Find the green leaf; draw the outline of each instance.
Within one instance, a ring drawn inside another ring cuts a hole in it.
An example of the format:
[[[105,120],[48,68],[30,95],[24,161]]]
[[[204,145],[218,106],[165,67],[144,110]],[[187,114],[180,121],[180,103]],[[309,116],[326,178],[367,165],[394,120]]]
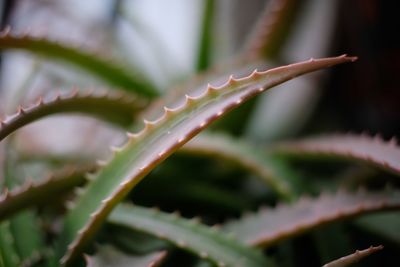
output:
[[[191,252],[202,258],[213,262],[219,266],[244,266],[248,267],[257,266],[274,266],[271,262],[264,258],[261,251],[248,247],[236,240],[224,235],[217,230],[201,224],[193,220],[185,219],[175,214],[171,214],[136,206],[124,205],[120,205],[110,215],[109,222],[121,226],[126,227],[145,232],[166,240],[183,249]]]
[[[179,152],[197,155],[202,155],[227,160],[257,176],[263,180],[276,192],[283,198],[288,200],[293,198],[295,189],[292,184],[292,180],[297,176],[287,168],[284,162],[267,154],[264,150],[259,149],[244,140],[236,139],[232,138],[227,135],[206,133],[208,134],[202,134],[193,139],[180,149]]]
[[[400,221],[400,212],[384,212],[386,213],[373,214],[359,218],[354,221],[354,224],[364,230],[364,231],[388,242],[390,242],[400,247],[400,233],[399,229]]]
[[[93,116],[102,119],[120,126],[126,127],[132,124],[137,113],[144,108],[145,103],[135,99],[127,95],[106,93],[107,94],[97,95],[93,93],[84,94],[80,94],[75,90],[69,95],[63,95],[59,94],[54,98],[50,100],[44,100],[41,96],[37,103],[29,107],[25,108],[19,107],[18,112],[0,121],[0,141],[18,129],[28,124],[48,116],[63,113],[78,113]]]
[[[92,256],[85,255],[86,265],[88,267],[155,267],[159,266],[164,260],[167,254],[166,252],[158,252],[143,256],[125,254],[117,250],[111,246],[104,245],[98,247],[98,251],[96,255]]]
[[[334,195],[325,193],[321,194],[318,198],[314,199],[304,198],[292,205],[283,205],[273,209],[264,209],[254,214],[249,214],[238,220],[226,223],[223,228],[225,231],[235,233],[238,239],[250,244],[265,247],[269,247],[281,241],[314,229],[320,226],[361,215],[374,212],[392,209],[400,209],[400,192],[396,191],[373,193],[361,191],[354,193],[350,193],[343,191],[339,191]]]
[[[30,260],[38,257],[40,251],[44,249],[44,238],[40,229],[35,211],[24,211],[9,218],[9,228],[15,244],[15,249],[21,261],[21,265],[26,265]],[[7,189],[12,190],[20,185],[20,181],[18,181],[16,173],[16,161],[14,155],[8,149],[6,156],[4,167],[4,181]]]
[[[122,148],[115,148],[113,157],[102,169],[78,199],[74,208],[67,214],[58,249],[59,256],[65,253],[61,260],[62,264],[71,264],[80,254],[85,247],[92,239],[111,210],[128,194],[130,190],[161,162],[211,123],[229,111],[251,98],[270,88],[299,75],[337,64],[356,60],[356,58],[341,56],[340,57],[311,60],[277,68],[262,72],[254,71],[250,76],[238,79],[231,77],[223,86],[216,88],[209,85],[202,94],[197,96],[186,96],[184,103],[179,107],[172,109],[166,108],[163,116],[154,121],[145,121],[145,128],[137,134],[128,134],[129,140]]]
[[[150,253],[155,251],[166,250],[172,246],[166,241],[142,232],[129,229],[122,227],[107,224],[106,228],[104,232],[108,242],[119,248],[123,251],[127,252],[131,254],[137,254],[142,255]]]
[[[49,175],[43,179],[36,181],[28,180],[23,184],[12,189],[5,191],[0,197],[0,221],[22,210],[32,206],[47,204],[49,199],[54,199],[54,197],[58,196],[62,193],[66,192],[84,183],[85,179],[84,174],[95,169],[92,165],[79,168],[71,168],[67,167],[56,174]]]
[[[4,222],[0,222],[0,266],[9,267],[15,267],[19,266],[19,261],[20,261],[15,249],[15,245],[13,237],[11,233],[10,226],[8,221]]]
[[[336,260],[326,264],[322,266],[325,267],[343,267],[348,266],[359,261],[365,257],[366,257],[378,251],[383,249],[383,246],[372,247],[372,245],[370,248],[363,250],[360,251],[358,250],[354,253]]]
[[[400,148],[394,138],[389,141],[385,141],[379,136],[372,137],[365,135],[344,134],[342,135],[330,135],[308,138],[301,140],[284,142],[273,147],[272,151],[280,155],[294,157],[302,159],[306,158],[319,159],[327,158],[330,159],[353,160],[373,165],[383,170],[389,171],[395,174],[400,174]]]
[[[211,49],[213,37],[212,39],[213,22],[214,20],[215,0],[205,0],[204,3],[204,11],[202,24],[200,40],[199,44],[200,44],[197,61],[197,70],[199,71],[206,70],[210,65]]]
[[[26,51],[53,59],[64,61],[81,68],[87,71],[109,83],[117,87],[125,90],[129,92],[133,92],[148,97],[153,97],[159,94],[157,90],[150,86],[148,82],[123,70],[120,66],[115,65],[109,61],[101,58],[97,55],[91,54],[78,49],[78,48],[68,46],[42,38],[37,38],[25,35],[17,36],[10,33],[8,28],[0,34],[0,50],[15,49]]]
[[[44,245],[42,233],[40,230],[38,222],[38,218],[33,211],[24,211],[14,216],[9,219],[11,232],[14,238],[15,243],[15,247],[18,254],[23,263],[27,263],[39,257],[40,253],[44,249]]]

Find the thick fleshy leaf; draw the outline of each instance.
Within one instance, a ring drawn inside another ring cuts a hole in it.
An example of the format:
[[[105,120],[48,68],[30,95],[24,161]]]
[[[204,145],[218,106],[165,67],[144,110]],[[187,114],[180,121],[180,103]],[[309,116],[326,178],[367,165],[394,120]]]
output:
[[[264,57],[276,57],[278,49],[282,48],[282,44],[288,35],[290,28],[294,25],[293,20],[299,8],[299,2],[294,0],[273,0],[268,2],[265,8],[248,38],[242,55],[248,59]]]
[[[358,250],[354,253],[349,255],[333,261],[322,266],[324,267],[345,267],[357,262],[366,257],[378,251],[383,249],[383,246],[377,246],[375,247],[371,246],[370,248],[363,250]]]
[[[205,0],[204,3],[204,9],[202,21],[202,27],[200,37],[200,43],[198,52],[197,61],[196,67],[198,71],[206,70],[210,65],[210,61],[213,36],[213,24],[215,16],[214,17],[216,2],[213,0]]]
[[[11,233],[10,226],[8,221],[4,222],[0,222],[0,262],[2,266],[9,267],[15,267],[19,266],[20,260],[16,251],[13,237]]]
[[[83,51],[76,47],[67,46],[44,38],[38,38],[25,35],[15,35],[10,33],[10,29],[6,28],[3,32],[0,33],[0,50],[4,50],[9,49],[14,50],[16,49],[26,51],[53,59],[64,61],[79,67],[85,70],[117,87],[127,91],[149,97],[156,96],[158,93],[150,84],[137,76],[139,75],[134,76],[108,60],[103,59],[96,55]]]
[[[93,256],[85,255],[86,265],[88,267],[155,267],[159,266],[164,260],[167,254],[166,252],[156,252],[149,255],[130,255],[123,253],[108,245],[98,247],[97,253]]]
[[[128,134],[129,140],[122,148],[114,148],[114,156],[105,165],[79,197],[74,208],[67,214],[58,249],[59,256],[65,253],[61,260],[61,264],[71,264],[80,254],[84,248],[92,239],[109,213],[128,193],[133,187],[161,162],[215,120],[244,102],[270,88],[299,75],[337,64],[353,61],[357,58],[343,56],[339,57],[311,60],[277,68],[262,72],[254,71],[250,76],[238,79],[232,77],[221,87],[216,88],[209,85],[202,94],[195,96],[186,96],[186,101],[180,106],[174,109],[166,108],[164,114],[158,119],[154,121],[145,121],[145,128],[137,134]]]
[[[369,234],[376,236],[381,240],[394,244],[398,247],[400,247],[400,233],[399,229],[400,221],[400,210],[395,212],[388,212],[376,214],[373,214],[356,219],[353,223]]]
[[[28,124],[48,116],[63,113],[78,113],[93,116],[107,121],[117,125],[126,127],[132,124],[138,111],[144,108],[145,104],[143,101],[137,100],[127,95],[121,94],[114,94],[108,93],[100,95],[94,93],[82,94],[78,94],[78,90],[74,90],[71,95],[63,95],[59,94],[54,98],[50,100],[44,100],[41,96],[35,105],[25,108],[19,107],[18,112],[13,115],[7,117],[3,120],[0,120],[0,141],[18,129]]]
[[[380,136],[371,137],[367,135],[344,134],[342,135],[329,135],[303,139],[298,141],[284,142],[273,147],[272,150],[281,155],[297,157],[303,159],[308,157],[313,159],[330,158],[345,159],[354,160],[371,164],[381,169],[390,171],[396,174],[400,174],[400,148],[395,139],[388,141],[383,140]]]
[[[304,198],[292,205],[285,205],[272,209],[264,209],[254,214],[249,214],[238,220],[227,223],[223,228],[225,231],[234,233],[238,239],[250,244],[265,247],[271,246],[282,240],[295,236],[323,225],[350,218],[367,213],[393,209],[400,209],[400,192],[396,191],[392,191],[376,193],[371,193],[360,190],[358,193],[351,193],[340,191],[335,194],[321,194],[321,196],[315,199]]]
[[[257,266],[274,266],[274,264],[263,257],[262,253],[256,249],[248,247],[240,242],[227,236],[215,229],[199,223],[195,220],[185,219],[176,214],[170,214],[155,210],[136,206],[124,205],[120,205],[110,215],[109,222],[121,226],[126,227],[145,232],[166,240],[183,249],[191,252],[202,258],[210,261],[219,266],[244,266],[248,267]]]
[[[286,168],[283,162],[276,158],[272,157],[260,149],[242,140],[233,139],[227,135],[207,133],[209,134],[202,134],[193,139],[179,150],[180,153],[187,153],[197,155],[204,155],[214,157],[218,159],[224,159],[230,161],[254,174],[258,176],[266,182],[273,190],[286,199],[290,199],[294,193],[294,189],[291,181],[295,178],[296,174],[290,171],[290,169]]]
[[[0,194],[0,221],[24,209],[35,205],[46,204],[50,198],[53,198],[61,193],[66,192],[84,183],[85,179],[84,174],[90,171],[96,170],[94,166],[87,166],[80,168],[67,168],[54,175],[50,175],[43,179],[36,181],[29,180],[22,185],[18,186],[11,190],[5,190],[1,196]]]
[[[14,242],[15,250],[21,262],[20,265],[24,267],[24,264],[29,263],[31,259],[37,258],[40,251],[44,249],[44,238],[40,229],[35,212],[27,210],[17,214],[9,218],[8,218],[10,234],[11,234]],[[20,182],[16,176],[16,160],[11,150],[7,149],[4,165],[4,183],[5,189],[11,190],[19,186]]]
[[[204,87],[209,83],[218,86],[223,85],[230,76],[239,77],[247,76],[252,71],[255,69],[266,69],[271,67],[271,64],[263,61],[240,65],[237,63],[228,65],[230,66],[212,68],[206,71],[197,74],[167,90],[167,92],[159,98],[151,102],[149,106],[145,109],[143,113],[146,118],[155,118],[161,115],[163,106],[173,107],[178,106],[182,99],[182,96],[186,94],[191,95],[197,95],[204,91]]]

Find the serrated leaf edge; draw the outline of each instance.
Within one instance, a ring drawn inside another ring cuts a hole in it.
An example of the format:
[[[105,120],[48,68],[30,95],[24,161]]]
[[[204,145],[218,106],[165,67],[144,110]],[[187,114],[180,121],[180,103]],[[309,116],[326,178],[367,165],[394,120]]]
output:
[[[124,196],[148,173],[157,165],[212,122],[227,112],[238,106],[245,101],[265,91],[265,90],[302,74],[345,62],[355,61],[357,57],[349,57],[344,55],[332,58],[314,59],[264,71],[255,70],[252,74],[246,77],[237,79],[231,76],[227,82],[219,87],[214,87],[209,84],[203,94],[195,97],[187,95],[185,97],[185,102],[182,106],[172,109],[165,107],[163,115],[158,119],[151,121],[144,120],[144,128],[138,133],[128,133],[128,142],[120,149],[114,150],[115,155],[142,141],[145,136],[151,135],[156,128],[164,123],[169,121],[178,116],[183,110],[190,111],[207,101],[212,101],[215,97],[231,93],[233,99],[229,99],[220,110],[207,116],[205,120],[200,122],[197,127],[190,128],[184,136],[177,137],[176,142],[166,149],[158,152],[158,156],[139,168],[137,174],[121,182],[119,187],[110,195],[101,201],[100,206],[93,212],[89,215],[89,220],[77,233],[77,235],[72,242],[67,247],[67,251],[59,262],[63,265],[68,265],[75,258],[86,242],[88,242],[92,234],[100,228],[102,222],[120,199]],[[256,82],[263,82],[263,85],[252,87]],[[106,167],[110,161],[105,163]]]

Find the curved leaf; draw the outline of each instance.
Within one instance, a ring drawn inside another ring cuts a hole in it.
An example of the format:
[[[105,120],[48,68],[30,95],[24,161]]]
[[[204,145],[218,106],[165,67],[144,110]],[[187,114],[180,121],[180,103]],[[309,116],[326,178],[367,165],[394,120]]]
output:
[[[10,232],[14,242],[15,250],[18,255],[21,262],[20,265],[30,262],[30,260],[38,257],[39,253],[44,247],[43,237],[34,211],[25,211],[15,215],[8,219]],[[16,161],[14,156],[10,150],[4,149],[7,150],[4,165],[4,181],[5,189],[13,189],[21,185],[16,176]]]
[[[165,94],[151,102],[149,106],[143,112],[145,118],[154,118],[160,116],[163,106],[175,107],[184,94],[192,95],[196,95],[200,94],[208,83],[218,86],[224,84],[226,80],[228,80],[230,76],[239,77],[245,76],[255,69],[266,69],[271,67],[271,63],[263,62],[255,62],[243,65],[240,65],[239,62],[225,66],[219,66],[197,74],[167,90]]]
[[[99,246],[97,254],[93,256],[85,255],[86,265],[88,267],[155,267],[159,266],[164,260],[167,254],[165,251],[153,253],[149,255],[142,256],[132,255],[125,254],[110,246]]]
[[[74,91],[71,95],[64,95],[58,94],[54,99],[48,100],[44,100],[40,97],[37,103],[30,107],[25,108],[19,107],[18,112],[13,115],[9,116],[0,122],[0,141],[16,130],[30,123],[47,116],[62,113],[81,113],[86,114],[100,118],[112,123],[126,127],[132,124],[136,113],[144,107],[145,104],[129,96],[120,94],[111,94],[97,95],[92,93],[84,94],[78,94],[78,91]]]
[[[219,266],[244,266],[248,267],[257,266],[274,266],[274,264],[263,257],[262,253],[256,249],[250,248],[236,240],[228,237],[217,230],[192,220],[185,219],[175,214],[170,214],[137,206],[125,205],[119,205],[110,215],[109,222],[120,226],[127,227],[147,233],[168,241],[183,249],[191,252],[202,258],[213,262]]]
[[[41,204],[48,202],[49,197],[65,192],[83,183],[85,179],[83,174],[89,171],[93,171],[95,169],[92,165],[78,169],[68,168],[54,175],[50,175],[44,179],[37,181],[28,180],[25,184],[17,187],[10,191],[6,190],[0,197],[0,221],[28,207]]]
[[[229,222],[223,227],[224,231],[236,233],[238,239],[250,244],[265,247],[271,246],[282,240],[295,236],[320,226],[371,212],[393,209],[400,209],[400,192],[394,191],[375,193],[370,193],[362,191],[355,193],[351,193],[340,191],[334,195],[328,194],[321,194],[320,198],[312,199],[303,199],[290,206],[285,205],[272,209],[265,209],[253,214],[245,216],[239,220],[235,221]]]
[[[193,139],[180,149],[180,152],[198,155],[204,155],[228,160],[256,175],[263,179],[273,190],[286,199],[292,198],[294,191],[294,189],[291,183],[295,174],[291,172],[284,166],[284,162],[270,156],[262,150],[257,149],[257,147],[253,146],[249,143],[244,142],[244,140],[237,140],[232,138],[227,135],[217,134],[211,134],[210,133],[200,135]]]
[[[251,98],[269,88],[302,74],[337,64],[356,60],[352,57],[340,56],[341,57],[311,60],[262,72],[255,71],[250,76],[239,79],[232,78],[220,87],[216,88],[209,85],[200,96],[186,96],[186,101],[183,105],[174,109],[165,108],[165,112],[158,120],[151,122],[146,120],[144,129],[136,134],[128,134],[129,140],[123,148],[114,148],[115,156],[102,169],[78,199],[75,207],[67,214],[58,249],[59,256],[65,253],[61,260],[61,264],[71,264],[79,255],[84,248],[91,240],[115,205],[127,195],[129,191],[153,169],[176,150],[211,123],[229,111]]]
[[[278,49],[282,48],[282,44],[287,36],[298,9],[300,2],[293,0],[274,0],[268,2],[266,6],[246,42],[243,56],[249,59],[264,57],[276,57]]]
[[[84,69],[96,76],[108,82],[113,85],[126,90],[126,91],[138,93],[144,96],[151,97],[158,95],[157,90],[156,90],[146,82],[136,77],[122,69],[121,67],[114,64],[107,60],[99,58],[99,56],[82,51],[75,47],[66,46],[62,44],[48,40],[44,38],[37,38],[25,35],[18,36],[16,35],[10,34],[10,29],[8,28],[0,33],[0,50],[13,49],[23,50],[50,58],[64,61]]]
[[[383,140],[380,136],[371,137],[367,135],[342,134],[344,135],[329,135],[288,142],[284,142],[273,147],[272,151],[280,155],[297,157],[301,158],[310,157],[314,159],[320,159],[324,157],[331,158],[346,159],[355,160],[371,164],[381,169],[390,171],[396,174],[400,174],[400,149],[395,139],[388,141]]]
[[[358,250],[354,253],[336,260],[326,264],[322,266],[325,267],[344,267],[352,264],[357,262],[366,257],[378,251],[383,249],[383,246],[377,246],[375,247],[371,246],[370,248],[363,250],[360,251]]]

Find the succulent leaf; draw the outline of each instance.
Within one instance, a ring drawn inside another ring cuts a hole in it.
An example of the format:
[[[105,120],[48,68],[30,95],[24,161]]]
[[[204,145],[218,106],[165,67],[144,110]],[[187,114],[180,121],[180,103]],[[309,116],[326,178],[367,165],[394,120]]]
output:
[[[20,259],[19,258],[15,248],[15,245],[13,237],[11,233],[10,226],[8,221],[4,222],[0,222],[0,260],[1,266],[8,267],[15,267],[19,266]]]
[[[165,251],[152,253],[152,254],[142,256],[134,255],[129,255],[121,252],[111,246],[108,245],[98,246],[98,252],[94,256],[85,255],[86,267],[155,267],[159,266],[165,259],[167,254]]]
[[[372,245],[370,248],[363,250],[358,250],[354,253],[349,255],[333,261],[322,266],[325,267],[343,267],[348,266],[359,261],[364,258],[378,251],[383,249],[383,246],[378,246],[374,247]]]
[[[95,166],[87,166],[79,168],[67,168],[53,175],[49,175],[43,179],[37,181],[28,180],[23,184],[11,190],[6,190],[0,197],[0,221],[24,209],[35,205],[46,204],[49,198],[72,189],[77,186],[82,184],[85,180],[84,174],[91,171],[95,170]]]
[[[57,60],[61,60],[82,68],[96,76],[119,88],[123,89],[129,92],[136,93],[144,96],[151,97],[155,96],[158,94],[156,90],[146,82],[131,74],[124,70],[120,67],[109,61],[101,58],[97,55],[82,51],[82,49],[64,45],[44,38],[38,38],[26,35],[18,35],[10,33],[10,29],[6,28],[3,32],[0,33],[0,50],[14,49],[26,51]]]
[[[231,221],[224,225],[223,229],[228,232],[232,232],[236,234],[239,239],[250,244],[265,247],[271,246],[282,240],[295,236],[323,225],[365,214],[380,211],[400,208],[400,192],[396,191],[381,192],[377,193],[367,192],[361,190],[356,193],[351,193],[343,191],[339,191],[335,194],[328,194],[324,193],[315,199],[304,198],[292,205],[285,205],[279,206],[273,209],[264,209],[254,214],[250,214],[236,221]]]
[[[319,159],[325,157],[330,158],[347,159],[359,161],[371,164],[381,169],[389,171],[400,175],[400,148],[394,138],[392,140],[388,141],[383,140],[380,136],[373,137],[366,135],[342,134],[344,135],[330,135],[322,136],[295,141],[286,142],[276,145],[271,149],[278,154],[288,156],[292,156],[301,158],[310,157],[314,159]]]
[[[126,196],[128,192],[156,166],[185,143],[218,118],[247,100],[276,85],[300,75],[333,65],[356,60],[356,58],[344,56],[340,57],[310,60],[261,72],[255,70],[250,76],[238,79],[232,77],[223,85],[216,88],[209,85],[200,96],[186,96],[186,100],[183,105],[174,109],[166,108],[163,116],[154,121],[145,121],[145,128],[137,134],[128,134],[129,140],[125,146],[120,149],[114,149],[115,153],[113,157],[102,169],[77,200],[75,207],[67,214],[58,249],[59,256],[65,253],[61,260],[62,265],[71,264],[80,254],[85,247],[91,240],[113,208]]]
[[[213,38],[212,37],[213,30],[214,12],[216,4],[214,0],[206,0],[204,6],[203,19],[202,23],[202,27],[200,37],[200,44],[198,53],[197,62],[196,66],[198,71],[206,70],[209,66],[211,62],[210,62],[212,43]]]
[[[377,214],[373,214],[356,219],[353,223],[360,228],[366,232],[373,235],[378,237],[381,240],[387,241],[393,244],[400,248],[400,233],[399,229],[400,221],[400,212],[396,211],[394,212],[386,212]]]
[[[90,115],[124,127],[131,125],[135,118],[135,114],[144,107],[144,103],[129,96],[119,93],[114,95],[109,93],[101,95],[97,95],[93,93],[85,94],[80,94],[75,90],[69,95],[63,95],[59,94],[54,98],[50,100],[44,100],[41,96],[35,105],[25,108],[19,107],[17,113],[8,117],[0,122],[0,141],[18,129],[28,124],[48,116],[61,113],[78,113]]]
[[[293,0],[274,0],[268,2],[266,6],[247,40],[244,50],[244,55],[247,59],[251,59],[263,57],[271,57],[276,56],[278,49],[282,47],[282,43],[288,35],[289,30],[294,24],[292,22],[295,16],[299,3]]]
[[[291,172],[285,167],[283,162],[276,158],[272,157],[263,151],[243,140],[237,140],[232,138],[227,135],[206,133],[208,134],[202,134],[194,138],[182,147],[178,152],[199,155],[204,155],[228,160],[256,175],[263,179],[273,190],[286,199],[290,199],[293,197],[294,189],[291,182],[295,176],[295,174]]]
[[[127,227],[157,236],[172,243],[182,249],[190,251],[203,259],[208,260],[219,266],[274,266],[273,263],[263,257],[261,251],[248,247],[240,242],[223,234],[216,229],[201,224],[194,220],[185,219],[176,214],[170,214],[155,210],[136,206],[124,205],[120,205],[110,215],[109,222],[120,226]]]
[[[39,227],[36,215],[34,211],[24,211],[13,216],[8,219],[10,235],[12,236],[13,241],[16,253],[17,253],[22,265],[29,261],[28,259],[34,258],[44,247],[43,237]],[[4,182],[5,188],[11,190],[19,185],[19,182],[16,178],[16,162],[14,156],[9,149],[6,153],[6,158],[4,164]]]

